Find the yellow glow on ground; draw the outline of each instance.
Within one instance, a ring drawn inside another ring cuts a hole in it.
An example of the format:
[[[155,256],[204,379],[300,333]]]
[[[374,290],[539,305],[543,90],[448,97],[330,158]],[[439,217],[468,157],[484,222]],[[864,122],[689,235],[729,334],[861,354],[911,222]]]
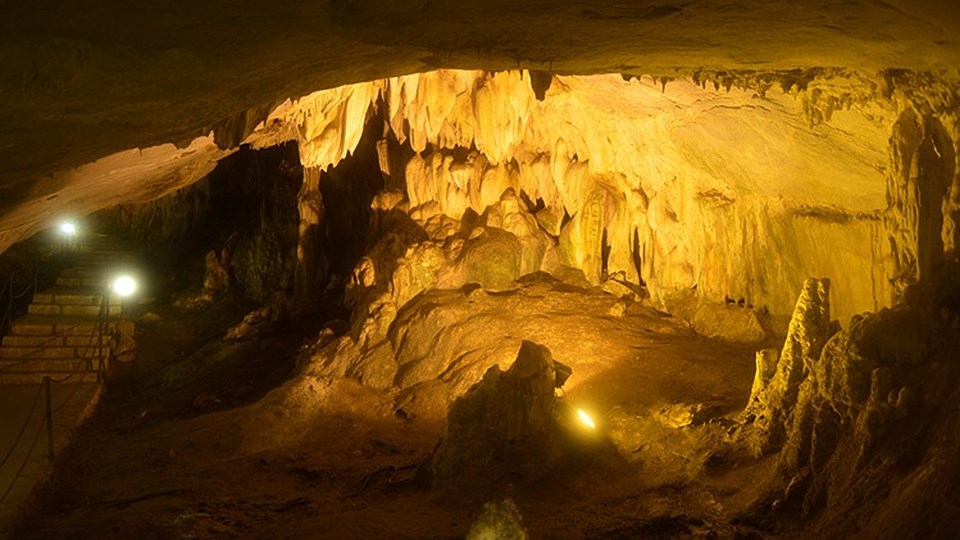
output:
[[[577,409],[577,413],[579,418],[581,422],[591,429],[596,429],[595,423],[589,415],[585,411],[581,409]]]

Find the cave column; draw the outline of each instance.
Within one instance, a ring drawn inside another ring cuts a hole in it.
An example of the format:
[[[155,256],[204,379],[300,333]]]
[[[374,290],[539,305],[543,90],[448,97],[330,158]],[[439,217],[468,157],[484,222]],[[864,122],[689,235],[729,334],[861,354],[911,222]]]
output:
[[[320,188],[321,169],[317,167],[305,167],[301,186],[297,200],[299,216],[299,230],[294,288],[294,308],[297,314],[302,315],[316,309],[321,289],[325,282],[328,266],[323,249],[323,238],[322,221],[324,214],[324,206]]]

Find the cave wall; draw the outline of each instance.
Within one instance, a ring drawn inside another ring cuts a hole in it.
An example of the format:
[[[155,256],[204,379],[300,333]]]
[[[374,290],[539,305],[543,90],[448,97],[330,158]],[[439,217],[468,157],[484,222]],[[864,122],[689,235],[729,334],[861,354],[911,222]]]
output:
[[[220,252],[229,245],[231,275],[239,290],[251,298],[264,301],[275,291],[289,289],[292,285],[297,237],[296,197],[303,175],[295,145],[288,144],[265,150],[242,150],[223,160],[212,173],[193,185],[148,203],[120,207],[103,212],[98,219],[111,224],[122,235],[127,237],[152,260],[154,265],[169,273],[176,273],[196,266],[208,250]]]
[[[687,81],[625,81],[619,76],[556,78],[540,102],[523,73],[436,72],[390,80],[385,91],[392,133],[418,153],[405,166],[406,192],[412,214],[424,219],[437,212],[458,220],[468,208],[481,215],[508,188],[543,207],[536,212],[541,228],[555,239],[560,264],[583,270],[588,281],[598,285],[605,275],[619,272],[634,283],[645,283],[664,305],[678,292],[694,289],[711,301],[738,300],[777,315],[790,314],[794,293],[807,275],[833,277],[835,311],[841,318],[887,305],[894,299],[887,276],[893,273],[890,249],[884,238],[885,181],[883,169],[895,107],[892,103],[852,94],[849,88],[828,88],[843,99],[831,100],[809,90],[767,88],[762,97],[755,89],[722,89]]]
[[[890,243],[899,271],[892,279],[897,297],[901,297],[909,286],[919,281],[934,278],[937,271],[946,261],[956,260],[958,253],[958,225],[960,221],[960,176],[957,159],[960,130],[960,118],[955,111],[949,114],[939,113],[928,104],[921,103],[919,107],[906,109],[897,120],[891,139],[893,154],[892,165],[888,181],[889,207],[885,217],[890,236]]]
[[[297,196],[299,215],[299,237],[297,243],[297,264],[295,272],[295,304],[300,315],[307,316],[318,311],[331,312],[322,298],[331,281],[337,286],[344,282],[343,277],[350,274],[370,244],[371,202],[376,194],[384,188],[384,176],[380,170],[377,144],[382,131],[382,121],[372,118],[367,121],[355,148],[340,161],[326,169],[314,166],[304,168],[304,181]]]
[[[589,283],[599,284],[607,274],[644,284],[664,308],[693,290],[703,300],[737,302],[768,312],[783,323],[791,312],[795,292],[810,275],[831,278],[833,312],[844,323],[854,314],[893,305],[907,283],[919,280],[918,250],[948,253],[956,235],[957,196],[955,159],[956,89],[938,78],[901,72],[870,75],[848,71],[697,73],[687,79],[671,80],[612,75],[577,77],[552,76],[539,100],[527,73],[439,70],[323,91],[277,108],[249,139],[255,145],[268,145],[286,137],[298,137],[303,164],[326,170],[355,148],[367,119],[377,109],[387,120],[388,130],[378,144],[380,165],[389,185],[401,190],[410,216],[422,224],[441,216],[457,223],[469,213],[482,214],[509,188],[528,204],[541,232],[551,238],[540,268],[552,272],[562,266],[582,270]],[[926,195],[929,218],[917,218],[918,186],[914,154],[930,156],[921,170],[949,187]],[[910,148],[910,138],[901,136],[908,114],[918,114],[920,126],[941,126],[922,152]],[[919,238],[939,235],[944,241],[922,250]]]
[[[541,269],[575,268],[596,285],[608,274],[647,286],[655,301],[668,308],[674,296],[692,293],[711,302],[734,301],[786,319],[794,293],[807,276],[831,277],[834,313],[844,322],[853,314],[890,305],[929,267],[955,251],[958,218],[956,86],[934,75],[905,72],[873,73],[819,69],[781,72],[697,72],[675,80],[613,75],[551,76],[535,90],[527,72],[435,71],[342,86],[281,103],[242,140],[252,148],[265,148],[296,140],[301,166],[317,171],[316,198],[301,194],[299,265],[305,265],[303,234],[322,219],[322,211],[307,212],[306,200],[320,200],[319,176],[357,150],[369,119],[380,114],[386,131],[375,147],[386,185],[403,193],[410,216],[422,221],[438,215],[459,223],[468,209],[480,215],[510,187],[536,216],[537,234],[549,237],[541,262]],[[162,171],[192,157],[177,155]]]

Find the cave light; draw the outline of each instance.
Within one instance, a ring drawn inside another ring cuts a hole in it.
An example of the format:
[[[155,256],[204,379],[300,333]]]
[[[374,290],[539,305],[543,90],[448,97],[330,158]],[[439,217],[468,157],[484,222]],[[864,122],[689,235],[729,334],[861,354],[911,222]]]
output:
[[[577,415],[580,421],[587,427],[592,430],[596,430],[596,426],[592,418],[582,409],[577,408]]]
[[[62,221],[59,226],[59,230],[62,235],[66,237],[74,237],[77,233],[77,228],[74,222],[68,221]]]
[[[137,289],[137,283],[135,279],[128,275],[121,275],[114,280],[111,286],[113,292],[122,298],[130,297]]]

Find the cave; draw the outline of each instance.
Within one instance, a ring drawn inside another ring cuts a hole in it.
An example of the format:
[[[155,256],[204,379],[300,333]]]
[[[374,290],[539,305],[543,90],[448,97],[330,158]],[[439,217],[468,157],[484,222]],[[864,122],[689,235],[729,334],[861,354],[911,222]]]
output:
[[[960,7],[931,2],[585,0],[578,3],[422,0],[279,1],[267,4],[50,0],[8,7],[0,26],[0,304],[3,308],[0,384],[0,536],[15,538],[955,538],[960,532]]]

